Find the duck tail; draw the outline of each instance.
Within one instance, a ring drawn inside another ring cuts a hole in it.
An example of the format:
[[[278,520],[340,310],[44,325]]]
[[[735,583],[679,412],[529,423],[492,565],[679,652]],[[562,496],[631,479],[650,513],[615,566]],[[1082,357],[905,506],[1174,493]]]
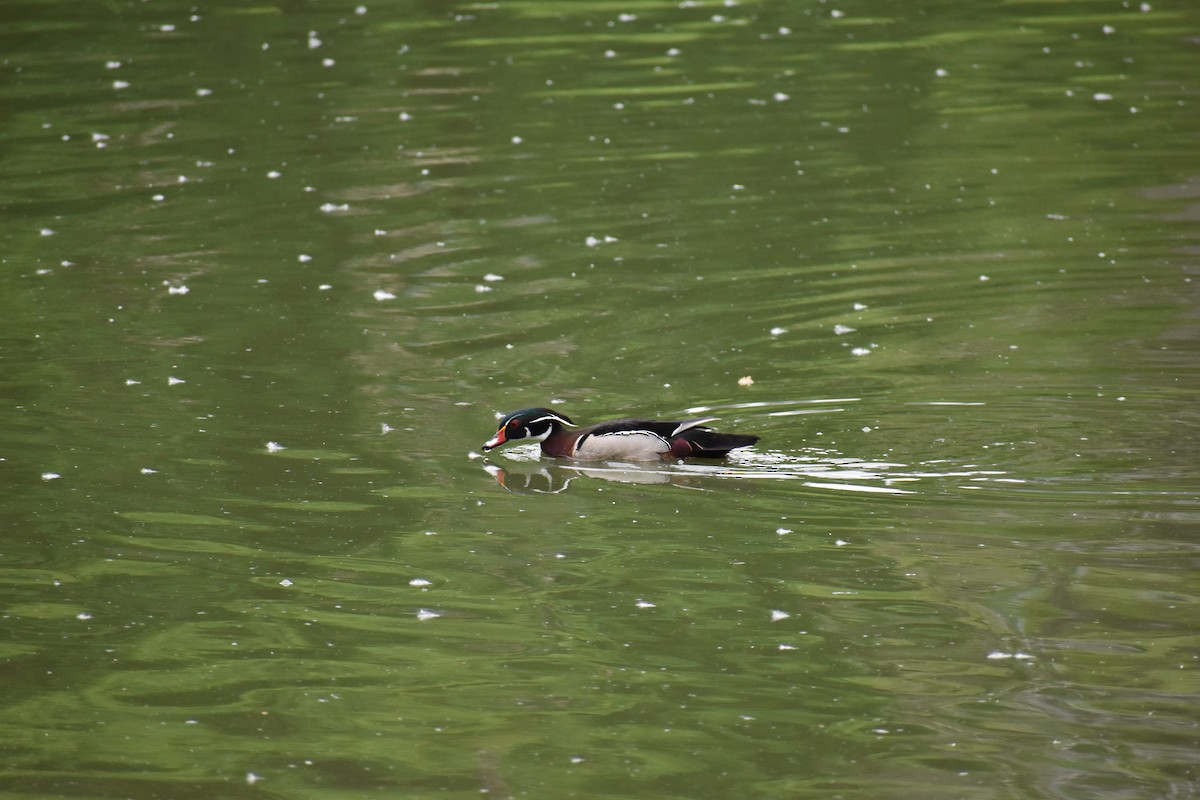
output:
[[[683,454],[696,457],[717,458],[725,457],[731,450],[752,445],[759,441],[760,437],[753,435],[730,434],[720,433],[705,429],[693,430],[686,443],[690,448],[690,453]]]

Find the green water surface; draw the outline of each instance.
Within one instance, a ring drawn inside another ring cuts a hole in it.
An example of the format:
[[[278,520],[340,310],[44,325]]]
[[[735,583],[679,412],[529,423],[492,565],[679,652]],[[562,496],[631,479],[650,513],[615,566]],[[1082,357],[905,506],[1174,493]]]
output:
[[[71,6],[33,0],[0,5],[0,794],[16,798],[1183,798],[1200,796],[1200,292],[1200,12],[1188,2],[598,2],[190,4],[168,1]],[[525,445],[481,454],[499,412],[546,404],[584,424],[620,416],[720,416],[720,427],[763,437],[725,462],[646,465],[553,463]]]

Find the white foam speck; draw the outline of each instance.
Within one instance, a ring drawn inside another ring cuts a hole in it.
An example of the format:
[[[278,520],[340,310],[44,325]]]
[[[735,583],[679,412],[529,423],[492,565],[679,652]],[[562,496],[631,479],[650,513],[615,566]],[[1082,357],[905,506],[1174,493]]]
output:
[[[380,301],[395,299],[396,295],[394,293],[381,289],[376,291],[372,294],[375,300]]]
[[[45,472],[41,474],[41,479],[44,481],[49,481],[57,479],[61,477],[61,475],[57,473],[53,472]]]
[[[426,609],[420,609],[417,613],[417,619],[420,621],[424,621],[432,619],[439,618],[442,614]]]
[[[431,585],[432,583],[430,580],[422,578],[414,578],[409,581],[408,584],[415,587],[425,587]]]
[[[839,323],[834,326],[833,330],[836,335],[843,335],[849,333],[855,332],[856,329]]]
[[[787,612],[780,610],[772,610],[770,613],[771,622],[777,622],[789,618],[791,615]]]
[[[769,332],[771,336],[779,336],[787,332],[787,329],[782,327],[772,327]]]
[[[489,282],[496,282],[504,280],[503,276],[493,273],[488,273],[483,276],[483,280]]]
[[[168,287],[168,295],[186,295],[191,290],[185,285],[178,286],[172,286]]]
[[[638,608],[655,608],[656,604],[640,599],[638,599],[634,605]]]
[[[285,587],[289,587],[293,585],[293,582],[286,578],[279,581],[279,585]]]
[[[276,442],[272,441],[268,441],[265,446],[266,450],[271,453],[279,452],[288,448]]]
[[[173,386],[186,383],[186,380],[175,377],[173,376],[169,376],[167,381],[169,386]]]
[[[793,532],[793,530],[784,527],[780,527],[775,530],[776,534],[781,536],[784,535],[789,534]]]

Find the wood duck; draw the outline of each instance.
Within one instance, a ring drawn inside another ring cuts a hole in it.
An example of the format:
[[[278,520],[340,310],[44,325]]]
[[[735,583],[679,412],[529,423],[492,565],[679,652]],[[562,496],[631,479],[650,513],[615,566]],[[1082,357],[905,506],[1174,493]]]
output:
[[[542,453],[551,456],[587,460],[650,461],[692,457],[723,458],[733,449],[751,445],[759,440],[759,436],[719,433],[703,425],[717,418],[703,418],[680,421],[655,421],[625,418],[579,428],[566,416],[546,408],[531,408],[512,412],[501,419],[495,436],[481,447],[486,452],[508,442],[524,439],[540,442]]]

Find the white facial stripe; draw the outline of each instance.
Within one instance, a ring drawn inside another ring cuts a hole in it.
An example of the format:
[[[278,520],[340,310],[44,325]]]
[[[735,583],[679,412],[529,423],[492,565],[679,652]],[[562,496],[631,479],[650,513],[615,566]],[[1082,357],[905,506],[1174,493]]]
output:
[[[563,418],[556,415],[550,414],[531,420],[527,424],[527,426],[546,421],[555,421],[565,425],[574,425]]]
[[[526,437],[535,442],[542,442],[549,436],[552,430],[550,427],[545,432],[539,435],[533,435],[528,428],[525,428]]]

